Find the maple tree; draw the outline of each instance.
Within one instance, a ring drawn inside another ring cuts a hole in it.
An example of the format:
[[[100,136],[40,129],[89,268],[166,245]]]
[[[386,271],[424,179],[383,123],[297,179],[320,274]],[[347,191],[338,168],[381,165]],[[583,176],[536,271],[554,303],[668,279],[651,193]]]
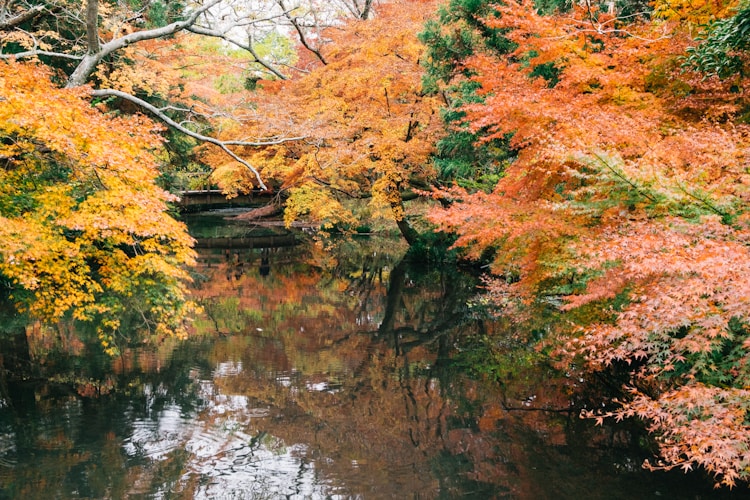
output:
[[[383,217],[395,220],[408,242],[414,242],[418,235],[405,216],[403,198],[413,186],[425,188],[435,176],[429,159],[440,131],[437,115],[438,99],[422,92],[420,59],[425,49],[415,36],[430,10],[431,3],[406,1],[380,5],[372,20],[353,20],[324,34],[331,42],[320,52],[327,64],[320,64],[307,74],[282,82],[261,82],[253,101],[256,118],[245,120],[241,126],[225,129],[223,139],[247,135],[263,137],[288,137],[291,131],[304,139],[245,149],[248,161],[257,166],[262,176],[285,196],[285,219],[288,224],[301,218],[326,228],[355,227],[363,221]],[[218,166],[212,176],[227,193],[249,190],[256,182],[233,163],[222,162],[213,155],[207,163]],[[362,199],[369,200],[364,215],[351,204]]]
[[[185,335],[183,321],[191,307],[184,290],[188,277],[184,266],[193,262],[192,242],[184,225],[169,216],[167,203],[176,199],[156,185],[160,160],[159,128],[143,116],[109,117],[86,102],[87,89],[58,89],[50,80],[51,74],[37,64],[2,62],[0,66],[0,154],[0,234],[4,243],[0,250],[0,274],[19,308],[47,321],[67,319],[97,323],[100,342],[109,353],[115,353],[123,337],[149,338],[172,334]],[[124,317],[129,317],[132,324],[120,327]]]
[[[94,87],[92,96],[106,100],[118,108],[131,112],[133,107],[160,120],[170,128],[196,141],[214,144],[253,175],[261,189],[266,187],[254,166],[233,152],[235,146],[268,142],[270,138],[246,139],[226,144],[214,137],[212,118],[218,115],[231,116],[231,109],[222,108],[220,101],[211,101],[200,93],[193,93],[186,89],[186,80],[196,80],[198,75],[240,74],[246,86],[263,77],[285,79],[296,72],[306,72],[311,61],[324,62],[320,51],[326,40],[319,35],[323,28],[336,24],[341,17],[367,18],[371,12],[371,0],[335,0],[328,3],[300,2],[288,6],[284,0],[271,0],[249,4],[226,0],[209,0],[205,2],[185,2],[139,1],[110,3],[88,0],[84,2],[11,0],[0,7],[0,59],[36,59],[57,69],[67,88],[89,84]],[[216,70],[218,64],[227,62],[229,49],[243,53],[240,71],[232,69],[232,64]],[[294,39],[303,47],[307,57],[295,59],[288,49]],[[221,47],[207,50],[197,40],[217,40]],[[179,59],[179,54],[190,54],[191,64]],[[165,57],[165,48],[175,48],[175,52]],[[196,57],[199,48],[204,58]]]
[[[490,295],[506,313],[520,315],[530,306],[558,308],[556,330],[563,333],[558,353],[565,359],[578,355],[592,371],[617,366],[630,370],[630,397],[610,412],[591,416],[640,417],[649,423],[661,446],[662,458],[654,467],[704,467],[717,475],[717,481],[730,486],[749,475],[747,410],[748,332],[750,281],[747,214],[748,186],[747,166],[750,131],[742,118],[749,102],[742,73],[726,81],[680,70],[680,58],[694,42],[686,24],[619,19],[595,6],[582,6],[563,16],[541,16],[527,3],[510,2],[482,20],[489,28],[500,29],[515,48],[508,55],[482,51],[461,61],[482,100],[461,106],[465,126],[485,141],[508,137],[517,155],[491,193],[472,193],[457,187],[436,194],[454,203],[449,209],[437,210],[430,216],[440,229],[457,233],[457,244],[469,257],[482,258],[493,250],[491,269],[498,277],[489,286]],[[544,78],[538,67],[555,68],[555,79]]]

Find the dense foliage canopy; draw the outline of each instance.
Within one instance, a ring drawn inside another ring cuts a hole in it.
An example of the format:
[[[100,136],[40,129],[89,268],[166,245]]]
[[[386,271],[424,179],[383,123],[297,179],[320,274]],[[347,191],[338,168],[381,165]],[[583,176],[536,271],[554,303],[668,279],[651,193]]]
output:
[[[184,285],[188,278],[184,265],[192,263],[192,241],[183,225],[167,214],[167,203],[175,198],[157,186],[160,140],[157,127],[142,116],[123,118],[107,116],[86,101],[87,89],[61,90],[51,83],[49,72],[34,64],[0,62],[0,239],[0,278],[10,291],[10,297],[21,308],[44,320],[72,319],[96,322],[103,347],[115,353],[115,333],[143,338],[173,333],[184,334],[183,322],[187,307]],[[122,313],[135,313],[136,320],[121,331]]]
[[[256,117],[222,133],[225,139],[247,136],[284,137],[294,133],[299,139],[261,147],[246,148],[248,157],[270,185],[279,190],[285,199],[285,219],[289,224],[300,218],[326,228],[365,225],[380,217],[396,221],[407,240],[414,241],[417,236],[405,217],[403,195],[415,186],[424,189],[435,175],[428,160],[439,132],[438,99],[422,92],[420,59],[425,47],[416,39],[415,31],[427,17],[430,3],[407,2],[382,5],[373,20],[349,22],[344,26],[325,32],[331,42],[322,52],[327,64],[320,64],[305,75],[276,84],[264,82],[250,98],[255,108]],[[255,182],[233,163],[215,161],[214,179],[228,192],[248,191]],[[351,204],[356,200],[367,200],[365,207]]]
[[[625,367],[630,371],[630,397],[605,415],[643,417],[661,440],[664,467],[703,465],[728,486],[749,474],[748,405],[750,286],[748,239],[748,141],[746,80],[738,73],[729,82],[681,71],[681,58],[692,41],[684,25],[645,20],[626,23],[606,11],[579,7],[564,16],[541,16],[529,4],[509,2],[482,20],[488,28],[500,29],[515,48],[508,55],[483,51],[465,58],[463,67],[482,100],[462,106],[465,126],[486,141],[513,135],[509,145],[518,153],[491,194],[472,193],[456,188],[437,194],[454,202],[431,217],[441,229],[458,233],[457,245],[477,259],[493,251],[492,271],[499,276],[489,288],[507,314],[521,314],[530,307],[555,307],[560,346],[556,354],[566,363],[581,356],[591,371]],[[555,67],[555,79],[540,78],[539,67]]]
[[[322,228],[351,229],[380,217],[394,221],[410,243],[418,238],[403,202],[419,193],[431,196],[430,220],[440,232],[453,233],[466,257],[488,262],[491,273],[486,297],[505,317],[544,333],[540,346],[566,368],[583,365],[586,371],[627,371],[627,397],[592,418],[637,416],[647,422],[661,444],[660,468],[703,466],[727,486],[750,476],[750,331],[750,220],[746,209],[750,196],[750,87],[747,74],[750,9],[746,1],[572,2],[453,0],[441,8],[422,1],[348,2],[288,6],[279,0],[258,11],[223,0],[187,5],[151,3],[111,5],[89,0],[84,4],[7,2],[0,12],[0,59],[37,59],[55,70],[44,70],[39,63],[2,62],[0,74],[0,223],[0,277],[15,302],[41,317],[99,321],[102,344],[110,348],[123,311],[138,311],[141,322],[134,330],[175,331],[185,310],[183,265],[191,263],[190,239],[166,211],[171,197],[154,182],[166,160],[155,125],[137,112],[149,113],[191,140],[169,142],[171,165],[212,165],[212,181],[230,195],[258,188],[279,193],[288,225],[301,218]],[[86,102],[93,95],[124,116],[105,114]]]

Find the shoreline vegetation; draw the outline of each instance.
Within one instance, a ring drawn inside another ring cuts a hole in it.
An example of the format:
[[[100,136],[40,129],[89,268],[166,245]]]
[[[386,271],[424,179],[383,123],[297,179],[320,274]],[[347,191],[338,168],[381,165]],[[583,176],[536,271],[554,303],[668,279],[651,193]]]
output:
[[[72,325],[70,344],[93,343],[114,359],[129,346],[188,338],[202,309],[189,295],[197,246],[186,225],[175,218],[179,191],[218,189],[227,200],[257,194],[272,201],[235,217],[279,240],[286,229],[298,228],[324,252],[342,239],[387,231],[427,266],[453,266],[456,259],[484,270],[483,284],[472,304],[508,328],[483,341],[489,358],[477,359],[477,373],[492,377],[505,342],[521,342],[574,378],[617,376],[619,395],[582,414],[597,423],[634,419],[647,427],[659,449],[648,469],[705,470],[721,487],[746,487],[750,473],[750,139],[750,4],[745,0],[712,2],[672,0],[603,2],[450,0],[442,3],[424,0],[301,2],[292,6],[281,0],[248,5],[216,0],[198,4],[139,0],[116,5],[62,0],[54,4],[10,1],[0,11],[0,265],[0,295],[3,305],[42,323]]]

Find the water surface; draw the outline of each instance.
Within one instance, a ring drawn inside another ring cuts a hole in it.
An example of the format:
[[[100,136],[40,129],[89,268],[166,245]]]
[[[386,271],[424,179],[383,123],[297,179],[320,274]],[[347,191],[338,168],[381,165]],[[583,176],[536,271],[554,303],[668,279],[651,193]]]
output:
[[[250,236],[280,236],[278,231],[206,234],[212,224],[205,224],[193,294],[204,310],[189,341],[129,348],[112,361],[77,343],[62,330],[27,329],[31,355],[41,367],[37,377],[27,380],[2,379],[0,406],[0,498],[198,498],[272,499],[381,498],[494,498],[549,499],[742,498],[748,491],[716,492],[701,474],[645,472],[639,464],[650,456],[643,432],[632,424],[598,427],[577,417],[581,407],[599,404],[601,384],[555,372],[525,347],[507,337],[507,363],[501,381],[469,368],[482,359],[482,346],[503,336],[501,324],[478,313],[472,304],[477,278],[450,266],[428,266],[401,260],[404,249],[399,240],[361,239],[331,249],[276,240],[276,246]],[[75,357],[62,357],[46,347],[66,344]]]

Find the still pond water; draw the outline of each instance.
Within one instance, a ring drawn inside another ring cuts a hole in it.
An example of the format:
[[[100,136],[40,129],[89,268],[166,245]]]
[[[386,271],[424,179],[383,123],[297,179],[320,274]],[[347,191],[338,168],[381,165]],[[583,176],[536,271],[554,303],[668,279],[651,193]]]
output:
[[[0,499],[146,498],[163,499],[407,499],[500,498],[535,499],[668,499],[748,498],[747,490],[714,491],[704,476],[645,471],[639,466],[649,455],[642,432],[630,424],[601,428],[577,417],[582,407],[599,404],[600,384],[554,372],[521,344],[507,339],[502,380],[493,380],[469,368],[483,359],[490,338],[502,338],[501,326],[472,305],[476,278],[449,266],[426,266],[401,260],[404,249],[397,240],[363,239],[323,250],[272,231],[221,226],[207,215],[190,222],[201,241],[193,294],[206,313],[195,322],[196,333],[190,340],[126,350],[114,361],[98,356],[61,330],[52,333],[27,328],[32,358],[43,368],[39,376],[27,381],[0,380]],[[52,354],[49,344],[66,344],[73,357]]]

